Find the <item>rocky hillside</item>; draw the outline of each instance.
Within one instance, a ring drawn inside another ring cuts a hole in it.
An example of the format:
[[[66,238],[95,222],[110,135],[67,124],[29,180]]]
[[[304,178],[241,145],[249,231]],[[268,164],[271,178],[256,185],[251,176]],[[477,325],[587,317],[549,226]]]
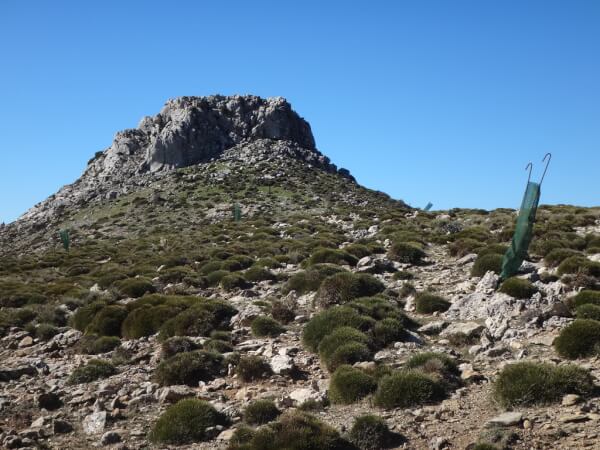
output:
[[[163,448],[249,450],[382,449],[600,449],[600,208],[541,206],[529,257],[515,278],[498,280],[502,255],[509,244],[516,216],[514,210],[455,210],[433,213],[417,211],[384,194],[359,186],[345,169],[339,170],[316,149],[310,128],[281,98],[218,97],[173,99],[156,117],[143,119],[138,129],[118,133],[111,147],[91,160],[83,176],[0,231],[0,445],[4,448],[134,449]],[[70,250],[61,245],[58,231],[69,229]]]

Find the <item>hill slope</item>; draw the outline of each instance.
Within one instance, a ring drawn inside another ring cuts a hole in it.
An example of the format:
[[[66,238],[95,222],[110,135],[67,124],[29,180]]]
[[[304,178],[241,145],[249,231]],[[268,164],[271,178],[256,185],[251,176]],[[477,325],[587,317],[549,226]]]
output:
[[[258,450],[474,448],[475,443],[494,445],[477,448],[554,449],[598,448],[599,400],[596,387],[600,338],[600,208],[541,206],[529,255],[517,277],[500,283],[497,273],[514,227],[515,210],[454,210],[438,213],[417,211],[384,194],[359,186],[346,170],[339,170],[316,149],[309,126],[281,99],[220,96],[171,100],[157,117],[144,119],[138,129],[119,133],[111,147],[91,160],[83,176],[0,231],[0,446],[8,448],[166,448]],[[63,249],[57,232],[70,229],[70,250]],[[355,420],[364,413],[381,417]]]

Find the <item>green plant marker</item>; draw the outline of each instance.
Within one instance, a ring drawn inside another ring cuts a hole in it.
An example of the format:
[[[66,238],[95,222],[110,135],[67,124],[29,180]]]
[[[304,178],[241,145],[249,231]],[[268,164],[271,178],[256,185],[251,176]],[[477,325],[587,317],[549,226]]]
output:
[[[241,219],[242,215],[240,206],[237,203],[233,205],[232,209],[232,213],[234,221],[239,222]]]
[[[66,251],[69,251],[70,245],[70,239],[69,230],[67,229],[62,229],[64,230],[60,230],[59,235],[63,246]]]

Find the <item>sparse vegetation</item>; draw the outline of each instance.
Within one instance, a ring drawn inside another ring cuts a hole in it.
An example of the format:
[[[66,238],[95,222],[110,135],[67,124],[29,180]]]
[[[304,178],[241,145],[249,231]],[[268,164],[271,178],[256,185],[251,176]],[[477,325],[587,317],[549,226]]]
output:
[[[223,359],[219,354],[202,350],[179,353],[161,362],[156,369],[155,374],[156,382],[163,386],[174,385],[180,385],[197,386],[199,381],[210,381],[221,373],[223,367],[222,363]]]
[[[378,406],[385,408],[408,407],[427,403],[443,399],[445,394],[445,390],[442,384],[432,376],[424,373],[418,370],[399,370],[383,377],[379,382],[378,386],[374,399],[374,403]]]
[[[86,365],[76,368],[71,374],[67,383],[72,385],[92,382],[104,378],[110,377],[116,373],[116,369],[110,362],[102,360],[92,359]]]
[[[522,279],[514,277],[511,277],[502,282],[500,286],[499,291],[506,294],[518,299],[528,299],[537,292],[537,288],[533,284],[527,280]]]
[[[391,433],[385,421],[380,417],[372,415],[364,415],[356,418],[349,433],[350,441],[363,450],[381,450],[387,447],[390,441],[390,437]]]
[[[485,254],[477,258],[472,268],[471,275],[474,276],[481,277],[489,271],[491,271],[497,274],[500,274],[502,267],[503,256],[495,253]]]
[[[426,314],[431,314],[435,312],[441,312],[445,311],[449,308],[451,304],[447,300],[440,296],[435,294],[425,292],[418,295],[415,299],[415,305],[417,313]]]
[[[275,337],[285,331],[279,322],[270,317],[266,316],[259,316],[254,319],[251,326],[252,332],[254,336],[259,337]]]
[[[246,382],[250,382],[264,378],[271,374],[271,369],[267,362],[262,357],[250,355],[242,357],[237,365],[236,372],[242,381]]]
[[[244,418],[245,422],[251,425],[261,425],[275,420],[281,413],[274,403],[269,400],[257,400],[247,406],[244,412]]]
[[[577,319],[563,329],[558,337],[554,341],[554,346],[559,355],[570,359],[574,359],[584,357],[600,354],[600,322],[594,320],[584,319]]]

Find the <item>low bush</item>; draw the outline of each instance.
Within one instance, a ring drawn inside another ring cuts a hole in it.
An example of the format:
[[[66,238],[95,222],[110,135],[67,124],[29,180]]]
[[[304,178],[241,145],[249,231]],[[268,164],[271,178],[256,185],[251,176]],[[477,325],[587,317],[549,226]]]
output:
[[[246,270],[243,275],[246,280],[253,282],[257,282],[269,280],[276,280],[276,275],[272,272],[262,267],[257,266],[253,266]]]
[[[378,386],[374,399],[374,403],[378,406],[386,408],[407,407],[428,403],[434,401],[441,400],[445,394],[445,390],[442,384],[433,377],[418,370],[400,370],[385,376],[379,382]]]
[[[568,258],[574,256],[581,255],[581,253],[572,249],[564,248],[555,248],[548,253],[544,256],[544,260],[547,265],[551,267],[555,267],[559,265],[563,261]]]
[[[274,403],[269,400],[257,400],[247,406],[244,412],[244,418],[245,422],[251,425],[261,425],[275,420],[281,413]]]
[[[372,330],[373,338],[380,347],[384,347],[395,342],[403,340],[406,336],[406,331],[401,321],[390,317],[381,320],[376,323]]]
[[[151,293],[156,292],[156,288],[155,288],[150,280],[146,278],[140,277],[138,278],[130,278],[116,281],[114,285],[120,294],[127,297],[137,298],[142,296],[147,293]]]
[[[257,337],[275,337],[279,335],[285,331],[279,322],[270,317],[266,316],[258,316],[252,321],[251,328],[253,335]]]
[[[377,383],[374,377],[357,368],[347,365],[342,365],[332,374],[329,387],[329,397],[332,403],[349,404],[357,401],[365,397],[375,391],[377,387]]]
[[[582,274],[600,278],[600,263],[594,262],[583,256],[571,256],[562,261],[558,267],[557,272],[560,276],[567,274]]]
[[[286,283],[283,288],[283,293],[287,293],[293,290],[297,292],[300,295],[317,290],[323,280],[329,276],[346,271],[338,266],[331,264],[318,264],[304,271],[301,271],[293,275]]]
[[[121,325],[129,313],[125,307],[118,305],[109,305],[98,311],[85,330],[88,333],[95,334],[99,336],[121,336]]]
[[[236,289],[242,289],[248,286],[248,282],[242,275],[238,274],[230,274],[222,277],[220,281],[220,284],[222,288],[229,291]]]
[[[395,242],[390,248],[388,252],[388,256],[391,260],[403,263],[411,264],[415,265],[421,263],[423,258],[426,256],[425,252],[418,246],[414,244],[406,242]]]
[[[371,255],[372,251],[370,250],[368,246],[362,244],[354,243],[344,247],[344,251],[359,259]]]
[[[600,322],[594,320],[584,319],[577,319],[563,329],[555,340],[553,344],[558,354],[569,359],[573,359],[600,354]]]
[[[476,249],[480,248],[485,245],[480,241],[474,239],[468,238],[464,238],[462,239],[458,239],[448,245],[448,251],[451,256],[462,257],[468,255],[466,254],[474,253]]]
[[[56,335],[59,331],[57,327],[51,324],[47,323],[41,323],[35,330],[35,334],[37,338],[43,341],[47,341]]]
[[[188,444],[205,440],[209,438],[206,432],[208,428],[227,424],[225,416],[220,413],[208,402],[201,400],[189,398],[181,400],[168,408],[160,417],[153,427],[149,435],[149,440],[154,443],[178,445]]]
[[[365,345],[370,346],[371,340],[367,335],[356,329],[348,326],[343,326],[334,329],[331,333],[325,336],[320,342],[318,346],[318,353],[322,359],[327,360],[335,353],[335,351],[343,345],[352,342],[357,342]]]
[[[349,442],[340,437],[337,431],[320,421],[310,414],[300,411],[291,411],[284,414],[275,422],[270,423],[256,430],[245,430],[236,435],[234,441],[230,443],[229,450],[273,450],[277,449],[296,450],[349,450],[353,448]]]
[[[262,358],[258,356],[252,355],[241,357],[236,368],[236,372],[242,381],[249,382],[265,378],[271,374],[272,370],[268,363]]]
[[[529,362],[522,362],[508,365],[501,371],[494,385],[494,395],[497,401],[504,407],[538,404],[546,404],[559,401],[566,394],[576,394],[584,396],[590,395],[594,388],[593,380],[588,371],[574,365],[556,366],[548,364]]]
[[[592,304],[583,304],[576,309],[576,317],[579,319],[589,319],[593,320],[600,321],[600,305]]]
[[[458,374],[458,369],[455,359],[445,354],[436,352],[424,352],[413,355],[405,362],[404,367],[410,369],[420,369],[427,373],[431,371],[428,367],[432,367],[434,371],[439,371],[440,366],[444,373],[449,374]]]
[[[339,366],[347,364],[353,364],[358,362],[372,360],[373,355],[368,346],[360,342],[354,342],[345,343],[336,348],[330,356],[324,360],[326,366],[328,371],[332,372]]]
[[[286,324],[294,320],[296,314],[292,307],[288,305],[281,301],[276,300],[271,303],[271,314],[273,318],[282,323]]]
[[[503,255],[495,254],[491,254],[486,254],[478,257],[475,261],[471,271],[471,276],[481,277],[489,271],[491,271],[497,274],[500,274],[502,267]]]
[[[415,299],[415,304],[416,312],[423,314],[431,314],[435,312],[443,312],[449,309],[451,305],[447,300],[440,296],[434,294],[428,293],[420,293]]]
[[[374,326],[375,320],[370,317],[359,314],[355,309],[345,306],[337,306],[324,311],[314,316],[306,325],[303,330],[302,340],[304,344],[310,351],[317,352],[321,340],[337,328],[347,326],[363,331],[368,331]]]
[[[155,370],[155,381],[162,386],[179,385],[197,386],[199,381],[209,381],[220,375],[223,369],[223,357],[217,353],[202,350],[179,353],[161,362]]]
[[[330,276],[323,280],[317,292],[314,300],[316,305],[324,308],[336,304],[344,304],[356,298],[374,295],[383,291],[385,287],[380,281],[371,275],[367,274],[356,274],[348,272],[344,272]]]
[[[230,342],[225,341],[217,339],[210,339],[204,343],[204,349],[215,352],[220,353],[228,353],[233,351],[234,349]]]
[[[89,324],[91,323],[97,313],[105,307],[105,302],[94,302],[87,305],[79,307],[75,312],[71,318],[70,323],[72,327],[80,331],[84,332]]]
[[[161,358],[166,359],[170,358],[180,353],[190,352],[196,350],[198,347],[193,341],[186,337],[179,336],[175,336],[167,339],[161,343]]]
[[[107,361],[94,359],[89,361],[86,365],[76,368],[71,374],[66,383],[72,385],[86,383],[109,377],[116,373],[115,367]]]
[[[393,279],[396,280],[411,280],[415,277],[413,273],[408,271],[400,270],[393,274]]]
[[[95,355],[110,352],[121,344],[119,337],[114,336],[103,336],[99,337],[96,335],[84,335],[77,344],[78,349],[81,353]]]
[[[532,283],[527,280],[515,277],[511,277],[502,282],[500,286],[499,291],[517,299],[528,299],[539,290],[535,287]]]
[[[576,308],[582,305],[587,304],[592,304],[600,306],[600,291],[582,290],[569,301]]]
[[[350,441],[362,450],[381,450],[387,447],[390,441],[391,433],[385,421],[380,417],[373,415],[364,415],[356,418],[349,433]]]
[[[310,257],[308,260],[308,265],[313,266],[311,265],[326,263],[340,265],[346,265],[355,266],[358,260],[356,257],[342,250],[333,249],[329,248],[322,248],[316,250]]]

